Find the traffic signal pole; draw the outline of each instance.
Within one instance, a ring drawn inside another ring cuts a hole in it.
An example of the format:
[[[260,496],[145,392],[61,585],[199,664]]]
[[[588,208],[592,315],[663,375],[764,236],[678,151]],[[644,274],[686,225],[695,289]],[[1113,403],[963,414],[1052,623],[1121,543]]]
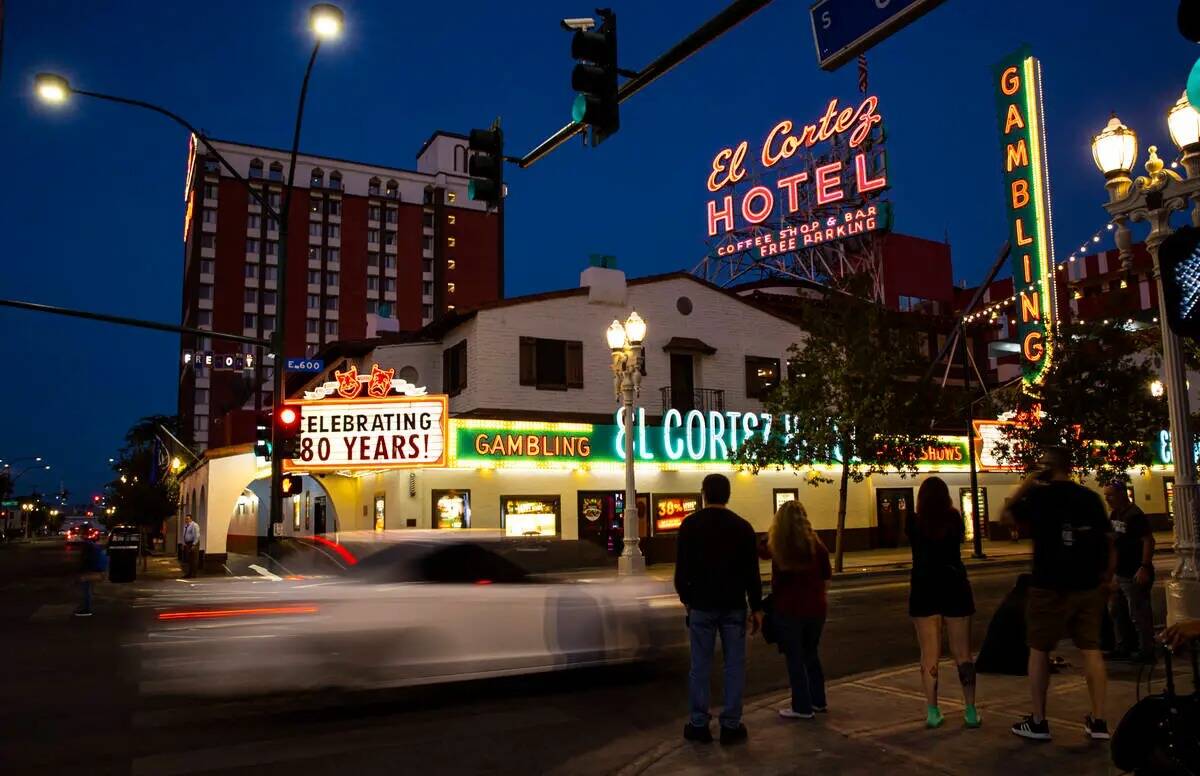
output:
[[[729,30],[769,4],[772,0],[736,0],[657,58],[619,87],[617,95],[618,104],[622,103],[686,60]],[[520,159],[519,164],[520,168],[527,168],[585,130],[587,125],[573,121],[560,129]],[[622,75],[627,75],[628,71],[621,70]]]

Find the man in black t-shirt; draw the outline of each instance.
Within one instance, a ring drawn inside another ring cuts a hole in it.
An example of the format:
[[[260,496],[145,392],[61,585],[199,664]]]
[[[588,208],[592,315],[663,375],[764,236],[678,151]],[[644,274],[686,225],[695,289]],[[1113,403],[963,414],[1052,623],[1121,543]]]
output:
[[[1153,554],[1155,541],[1146,516],[1138,506],[1130,501],[1124,481],[1106,486],[1104,493],[1105,500],[1111,511],[1110,518],[1114,533],[1117,556],[1116,575],[1117,590],[1110,600],[1109,607],[1115,628],[1116,648],[1110,656],[1115,659],[1125,659],[1130,657],[1139,662],[1152,662],[1154,654],[1153,614],[1151,604],[1151,591],[1154,580]]]
[[[1009,507],[1009,513],[1034,540],[1032,579],[1027,608],[1027,640],[1030,648],[1029,669],[1033,706],[1032,714],[1012,727],[1013,734],[1033,740],[1049,740],[1051,736],[1045,714],[1049,677],[1049,654],[1067,634],[1082,653],[1092,709],[1084,721],[1085,733],[1094,740],[1110,738],[1104,716],[1107,673],[1100,647],[1100,632],[1116,559],[1109,522],[1101,499],[1093,492],[1070,480],[1071,468],[1066,450],[1048,448],[1043,459],[1044,471],[1020,488]]]

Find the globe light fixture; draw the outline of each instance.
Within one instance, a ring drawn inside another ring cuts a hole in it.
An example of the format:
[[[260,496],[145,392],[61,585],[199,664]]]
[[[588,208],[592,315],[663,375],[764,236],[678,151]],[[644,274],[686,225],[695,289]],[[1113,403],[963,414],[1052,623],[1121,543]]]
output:
[[[606,331],[606,336],[607,342],[611,350],[620,350],[624,348],[626,343],[626,338],[625,329],[619,320],[614,319]]]
[[[1167,116],[1168,129],[1173,142],[1181,151],[1192,150],[1200,144],[1200,114],[1188,101],[1185,93],[1180,98],[1169,110]]]
[[[65,78],[56,74],[48,73],[39,73],[34,77],[35,92],[44,103],[57,105],[64,103],[67,99],[71,91],[69,83]]]
[[[311,28],[316,37],[322,40],[333,40],[340,36],[344,22],[344,15],[341,9],[334,5],[326,3],[320,3],[311,7],[309,17]]]
[[[1161,380],[1156,379],[1150,383],[1149,389],[1152,396],[1156,398],[1160,398],[1164,395],[1165,391],[1164,385]]]
[[[1106,178],[1127,177],[1134,165],[1137,155],[1137,134],[1121,122],[1114,113],[1105,128],[1092,139],[1093,158],[1097,166]]]
[[[645,339],[647,331],[647,324],[635,310],[628,317],[625,323],[625,331],[631,344],[640,345]]]

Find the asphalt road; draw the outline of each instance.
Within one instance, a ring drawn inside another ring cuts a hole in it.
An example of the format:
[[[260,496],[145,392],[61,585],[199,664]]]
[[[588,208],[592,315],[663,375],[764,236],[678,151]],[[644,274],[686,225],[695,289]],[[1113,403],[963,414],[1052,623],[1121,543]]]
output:
[[[128,600],[99,599],[95,618],[73,618],[75,556],[56,543],[0,546],[0,631],[4,647],[0,688],[0,773],[88,773],[187,774],[208,772],[270,774],[413,772],[437,774],[516,773],[598,774],[611,772],[678,731],[686,709],[687,654],[681,651],[653,664],[388,691],[278,696],[251,701],[140,699],[133,679],[119,670],[132,612]],[[914,661],[918,653],[906,609],[908,584],[902,574],[836,582],[831,594],[831,613],[820,650],[829,679]],[[756,638],[749,649],[747,697],[785,688],[787,679],[780,654]],[[979,613],[975,623],[977,643],[995,606],[1010,587],[1018,568],[977,570],[972,576]],[[946,681],[944,691],[957,692],[956,684]]]

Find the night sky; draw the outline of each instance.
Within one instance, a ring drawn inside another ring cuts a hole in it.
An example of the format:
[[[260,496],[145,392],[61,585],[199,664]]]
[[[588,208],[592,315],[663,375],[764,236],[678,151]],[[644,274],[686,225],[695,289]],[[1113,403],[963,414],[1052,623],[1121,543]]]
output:
[[[172,108],[215,137],[287,148],[300,78],[310,49],[305,2],[98,0],[8,0],[0,90],[0,147],[5,183],[0,189],[0,296],[175,322],[179,321],[186,134],[152,113],[81,99],[55,110],[33,99],[31,77],[40,70],[60,71],[78,87],[136,97]],[[1114,110],[1140,134],[1141,162],[1151,142],[1172,150],[1164,112],[1178,97],[1198,49],[1176,33],[1173,2],[1128,3],[1115,0],[947,0],[943,6],[869,53],[870,81],[889,129],[889,170],[897,231],[951,242],[957,278],[978,283],[1006,234],[991,64],[1024,41],[1042,59],[1056,242],[1060,259],[1103,224],[1104,191],[1087,143]],[[705,253],[705,181],[712,155],[746,137],[753,148],[780,117],[802,124],[817,120],[831,96],[858,103],[854,63],[831,75],[817,69],[806,1],[775,2],[622,107],[622,130],[597,150],[570,144],[526,171],[508,170],[506,290],[509,295],[573,286],[590,253],[612,253],[630,276],[692,268]],[[302,145],[307,152],[406,168],[434,128],[462,132],[502,116],[510,155],[523,154],[570,119],[569,38],[557,21],[593,12],[588,3],[462,0],[452,3],[346,1],[347,37],[323,48],[311,84]],[[42,454],[54,470],[25,475],[18,489],[67,487],[83,501],[110,477],[106,462],[136,417],[175,411],[177,339],[169,335],[0,309],[0,458]],[[619,4],[621,65],[635,70],[724,6],[722,0]]]

